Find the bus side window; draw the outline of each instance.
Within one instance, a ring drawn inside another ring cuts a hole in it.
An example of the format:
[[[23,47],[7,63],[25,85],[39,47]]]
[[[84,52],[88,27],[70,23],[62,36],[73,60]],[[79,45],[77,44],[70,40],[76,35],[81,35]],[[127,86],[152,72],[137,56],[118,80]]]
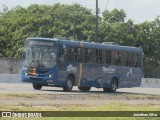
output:
[[[62,53],[63,61],[66,62],[67,62],[67,49],[65,47],[62,51],[63,55]]]
[[[122,52],[120,51],[118,52],[117,53],[118,57],[117,61],[117,65],[122,65]]]
[[[120,63],[119,58],[119,53],[120,52],[116,51],[116,65],[119,65],[119,61]]]
[[[138,61],[137,57],[137,53],[131,52],[127,52],[127,66],[133,67],[137,67],[137,59]]]
[[[79,48],[81,49],[80,56],[80,62],[85,63],[85,48]]]
[[[102,52],[102,63],[105,64],[106,64],[106,58],[107,60],[106,55],[106,50],[103,49]]]
[[[81,49],[79,48],[75,48],[75,62],[80,62],[80,57]]]
[[[75,48],[73,47],[69,47],[69,62],[75,62]]]
[[[100,50],[96,49],[96,62],[98,65],[99,61],[99,51]]]
[[[111,55],[112,55],[110,50],[107,50],[106,53],[106,62],[109,66],[111,63]]]
[[[92,63],[96,63],[96,54],[95,53],[96,51],[93,47],[92,49],[91,52],[92,50],[91,55]]]
[[[117,61],[118,57],[117,55],[117,51],[114,51],[113,49],[112,53],[112,57],[111,55],[112,59],[112,63],[110,64],[114,65],[117,65]]]
[[[99,62],[101,65],[102,61],[102,50],[100,48],[99,53]]]
[[[96,49],[96,62],[97,64],[101,64],[102,62],[102,50],[98,49]]]
[[[134,63],[134,67],[138,67],[138,53],[135,53]]]
[[[87,63],[88,61],[87,62],[88,56],[88,48],[85,48],[85,57],[84,62]]]
[[[126,66],[130,66],[130,56],[128,51],[127,53],[126,62]]]
[[[126,66],[127,66],[127,52],[123,51],[122,54],[121,65]]]
[[[89,48],[85,48],[85,62],[88,63],[92,63],[91,53],[91,49]]]
[[[65,63],[66,61],[67,63],[67,57],[68,59],[67,52],[67,48],[64,48],[60,47],[59,58],[60,65],[64,65]]]
[[[143,55],[140,53],[138,55],[137,63],[138,65],[136,66],[141,67],[141,63],[142,65],[141,61],[142,62],[141,60]]]
[[[131,52],[130,55],[130,66],[133,67],[137,67],[137,53]]]

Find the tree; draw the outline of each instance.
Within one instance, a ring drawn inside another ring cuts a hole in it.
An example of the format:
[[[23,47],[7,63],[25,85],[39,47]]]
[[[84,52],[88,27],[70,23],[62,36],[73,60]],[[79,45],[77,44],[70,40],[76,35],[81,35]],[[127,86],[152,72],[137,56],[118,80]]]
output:
[[[147,21],[143,23],[137,25],[134,29],[135,32],[134,35],[136,38],[136,44],[137,46],[141,46],[143,49],[145,57],[144,65],[145,69],[152,70],[154,70],[159,69],[160,71],[160,57],[159,52],[160,52],[159,48],[160,44],[160,21],[158,16],[154,21],[149,22]]]
[[[47,37],[51,38],[60,37],[65,37],[69,39],[81,40],[92,41],[94,40],[95,32],[95,15],[92,14],[91,10],[84,7],[78,4],[68,5],[58,3],[53,5],[43,5],[33,4],[26,8],[19,6],[15,8],[10,10],[6,7],[4,7],[4,11],[0,13],[0,53],[5,57],[11,57],[18,58],[22,52],[24,42],[26,38],[31,37]],[[138,47],[142,47],[145,55],[144,68],[153,70],[160,70],[160,48],[159,50],[160,42],[160,19],[159,15],[154,21],[146,21],[142,23],[138,24],[134,24],[133,20],[125,20],[127,14],[122,10],[115,9],[111,11],[104,11],[102,18],[99,18],[100,22],[99,23],[99,42],[115,42],[121,45],[134,46]]]
[[[91,10],[88,9],[78,4],[69,5],[65,5],[58,3],[53,5],[42,5],[34,4],[28,7],[29,8],[24,8],[20,6],[18,6],[15,8],[10,10],[6,10],[1,14],[0,19],[0,31],[1,36],[0,37],[0,48],[2,51],[3,56],[14,57],[18,57],[22,50],[25,39],[29,37],[48,37],[52,38],[57,37],[64,37],[72,39],[74,38],[73,31],[75,31],[75,39],[80,40],[86,40],[91,41],[92,37],[93,35],[94,37],[94,15],[92,15]]]
[[[103,18],[105,22],[106,21],[109,23],[117,23],[122,22],[123,23],[125,19],[126,15],[124,11],[121,9],[122,10],[114,9],[111,11],[106,10],[101,14],[103,14]]]
[[[134,46],[135,44],[135,39],[133,35],[133,32],[134,24],[132,20],[128,20],[126,23],[125,20],[126,15],[125,12],[123,10],[119,10],[115,9],[111,11],[107,11],[109,10],[103,12],[103,16],[102,20],[100,24],[100,30],[99,35],[100,33],[101,42],[114,42],[118,43],[122,45]]]

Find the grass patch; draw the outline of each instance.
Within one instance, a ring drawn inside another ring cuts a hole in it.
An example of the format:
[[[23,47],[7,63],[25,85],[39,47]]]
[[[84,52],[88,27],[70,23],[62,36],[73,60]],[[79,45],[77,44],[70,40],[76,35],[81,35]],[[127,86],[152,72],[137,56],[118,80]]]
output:
[[[156,107],[155,106],[157,105],[149,104],[144,104],[136,106],[137,105],[132,105],[124,103],[118,102],[113,102],[109,104],[101,105],[77,105],[79,106],[75,105],[53,106],[33,106],[35,105],[29,106],[22,102],[23,103],[18,103],[22,106],[7,106],[5,109],[8,111],[160,111],[160,105]],[[54,120],[89,120],[129,120],[153,120],[151,119],[155,120],[155,118],[139,117],[84,117],[77,117],[79,118],[74,117],[70,117],[64,118],[66,117],[61,117],[59,118],[55,117]],[[53,118],[49,118],[50,117],[46,118],[28,118],[31,120],[53,120]],[[13,118],[9,119],[3,118],[0,120],[27,120],[27,118]],[[0,108],[4,108],[6,106],[0,105]]]
[[[160,106],[159,102],[160,100],[160,96],[148,95],[138,95],[130,94],[132,95],[127,94],[121,95],[113,94],[98,94],[80,95],[53,95],[33,94],[0,94],[0,108],[1,111],[160,111]],[[90,117],[86,117],[86,118],[82,117],[78,118],[73,117],[69,117],[67,118],[54,118],[54,120],[85,120],[83,119],[92,120],[129,120],[153,120],[156,118],[151,118],[133,117],[129,118],[125,117],[126,118],[117,117],[119,118],[113,117],[114,118],[106,117],[105,118],[99,117],[93,117],[95,118]],[[61,102],[63,103],[56,104],[55,105],[54,100],[63,100],[64,97],[64,101],[75,100],[75,101],[80,99],[82,101],[91,101],[106,100],[107,102],[108,103],[96,104],[87,104],[87,102],[82,104],[82,102],[77,104],[71,102],[65,103]],[[10,118],[12,119],[6,118],[0,118],[2,120],[29,120],[26,118]],[[28,118],[31,120],[41,120],[40,118]],[[49,120],[53,120],[53,118],[42,118],[42,120]],[[159,101],[157,102],[149,102],[153,100]],[[40,104],[35,103],[39,100],[40,102],[41,100]],[[4,102],[5,100],[9,100],[9,104],[8,102]],[[12,100],[14,100],[14,103],[12,103]],[[46,103],[45,100],[49,100]],[[142,101],[139,104],[138,101]],[[2,99],[3,101],[4,103],[1,102]],[[49,101],[54,101],[51,103]],[[121,99],[119,100],[120,95]],[[33,100],[35,101],[33,103],[32,99]],[[135,100],[135,103],[131,103],[134,102]],[[147,103],[144,102],[147,101]]]
[[[32,120],[160,120],[158,118],[150,117],[84,117],[86,118],[82,117],[77,117],[79,118],[75,117],[58,117],[60,118],[54,117],[55,118],[51,117],[47,117],[43,118],[1,118],[1,120],[29,120],[27,119]]]
[[[123,111],[142,111],[160,111],[160,104],[137,104],[139,105],[135,104],[134,105],[120,102],[111,102],[107,104],[99,105],[94,105],[96,104],[91,105],[81,104],[62,104],[55,105],[49,104],[44,106],[43,104],[42,106],[40,105],[38,106],[31,103],[20,102],[18,106],[16,105],[8,105],[8,106],[0,104],[0,109],[4,111],[10,111],[14,110],[23,111],[25,110],[30,111],[58,111],[56,110],[65,111]]]

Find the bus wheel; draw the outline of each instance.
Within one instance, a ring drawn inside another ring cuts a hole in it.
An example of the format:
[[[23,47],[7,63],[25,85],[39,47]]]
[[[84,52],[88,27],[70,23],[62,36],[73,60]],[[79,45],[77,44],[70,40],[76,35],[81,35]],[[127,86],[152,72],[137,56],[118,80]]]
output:
[[[36,90],[40,90],[42,87],[42,85],[33,84],[33,88]]]
[[[111,88],[103,88],[104,92],[116,92],[117,86],[117,79],[114,78],[111,83]]]
[[[110,91],[112,92],[116,92],[117,86],[118,86],[117,83],[117,79],[114,78],[111,83],[111,86]]]
[[[92,88],[90,87],[82,87],[78,86],[78,89],[81,91],[86,92],[90,90]]]
[[[64,86],[63,87],[63,91],[70,92],[68,91],[72,91],[73,86],[73,82],[72,77],[69,76],[67,80],[67,84]]]

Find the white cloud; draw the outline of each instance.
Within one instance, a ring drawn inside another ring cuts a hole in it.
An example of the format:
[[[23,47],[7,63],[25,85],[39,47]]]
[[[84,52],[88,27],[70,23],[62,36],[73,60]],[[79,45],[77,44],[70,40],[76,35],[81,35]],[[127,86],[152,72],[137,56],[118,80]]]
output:
[[[157,17],[156,16],[160,15],[160,9],[159,4],[160,6],[160,0],[110,0],[110,2],[109,6],[108,6],[110,10],[114,8],[116,8],[123,9],[127,14],[127,18],[129,18],[133,20],[137,23],[142,22],[148,20],[148,21],[152,20]]]
[[[110,0],[109,5],[108,3],[107,9],[111,10],[115,8],[122,9],[127,13],[127,18],[130,18],[136,22],[142,22],[146,20],[153,20],[156,16],[160,15],[160,9],[159,4],[160,6],[160,0]],[[78,3],[83,4],[81,5],[88,7],[90,10],[91,8],[94,13],[95,9],[95,4],[96,0],[0,0],[0,11],[4,10],[3,9],[3,4],[10,8],[16,7],[18,5],[25,7],[26,7],[32,3],[43,4],[47,4],[51,5],[55,3],[59,2],[63,4],[67,4]],[[99,7],[102,13],[103,10],[104,12],[105,7],[108,0],[99,0]]]

